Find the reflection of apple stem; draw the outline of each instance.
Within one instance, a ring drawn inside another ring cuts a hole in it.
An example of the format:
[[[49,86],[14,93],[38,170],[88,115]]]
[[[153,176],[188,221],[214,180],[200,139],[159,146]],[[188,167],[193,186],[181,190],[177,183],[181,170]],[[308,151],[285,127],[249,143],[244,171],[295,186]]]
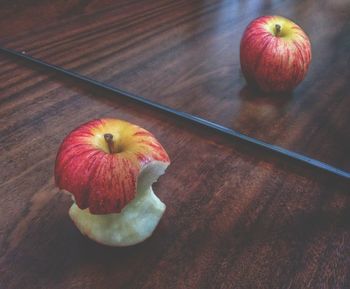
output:
[[[281,31],[281,26],[279,24],[275,24],[275,32],[277,37],[279,35]]]
[[[109,151],[112,154],[116,152],[115,148],[114,147],[113,135],[109,133],[105,133],[107,134],[104,134],[104,138],[108,145]]]

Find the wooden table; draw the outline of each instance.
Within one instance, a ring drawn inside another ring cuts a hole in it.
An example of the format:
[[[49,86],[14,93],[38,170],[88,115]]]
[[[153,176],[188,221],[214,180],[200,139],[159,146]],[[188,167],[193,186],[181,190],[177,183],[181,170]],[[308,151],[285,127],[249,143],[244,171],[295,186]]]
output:
[[[303,288],[350,288],[350,206],[349,183],[296,162],[289,162],[261,149],[231,140],[216,133],[127,100],[123,97],[4,54],[0,54],[0,283],[0,288],[163,288],[262,288],[266,289]],[[1,44],[49,62],[181,110],[203,117],[252,136],[313,157],[345,170],[350,171],[349,29],[350,9],[348,1],[185,1],[66,1],[61,3],[44,0],[2,2],[0,12],[0,30]],[[153,236],[142,244],[127,248],[111,248],[98,245],[83,237],[72,224],[67,213],[71,200],[54,186],[53,167],[58,146],[66,134],[78,125],[90,119],[107,116],[121,118],[141,125],[154,133],[169,153],[173,163],[155,186],[156,193],[167,205],[166,212]],[[263,14],[282,14],[295,20],[308,32],[313,45],[313,61],[307,78],[291,95],[280,98],[258,94],[246,88],[239,69],[238,48],[241,33],[250,20]]]

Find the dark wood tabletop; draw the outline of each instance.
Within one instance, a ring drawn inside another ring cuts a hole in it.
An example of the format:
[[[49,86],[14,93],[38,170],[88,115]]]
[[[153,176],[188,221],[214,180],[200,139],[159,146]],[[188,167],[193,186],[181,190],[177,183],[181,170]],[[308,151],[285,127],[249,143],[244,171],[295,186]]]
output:
[[[350,289],[350,191],[348,182],[299,163],[286,160],[253,146],[246,145],[209,130],[152,109],[96,87],[5,54],[0,54],[0,289],[79,288],[101,289],[106,288],[178,288],[296,289],[305,288]],[[0,3],[0,45],[14,49],[170,106],[203,117],[252,136],[311,156],[346,170],[350,170],[349,55],[350,6],[348,1],[150,1],[15,1]],[[62,139],[76,126],[91,119],[101,117],[116,117],[138,124],[152,132],[164,146],[173,162],[155,186],[156,193],[168,207],[153,236],[139,245],[126,248],[112,248],[99,245],[81,235],[68,216],[71,199],[54,186],[53,171],[55,157]],[[307,79],[290,95],[281,96],[261,95],[247,88],[239,70],[238,47],[243,28],[254,18],[265,14],[279,14],[290,17],[302,26],[309,35],[313,46],[313,60]]]
[[[56,10],[44,0],[38,10],[19,8],[21,17],[4,17],[5,26],[2,33],[4,45],[54,64],[77,71],[82,74],[180,110],[194,114],[270,143],[302,153],[350,172],[350,133],[349,118],[350,96],[349,91],[350,67],[350,4],[349,0],[325,1],[254,1],[194,1],[145,0],[141,1],[117,1],[111,4],[103,0],[99,7],[94,0],[78,4],[72,1]],[[289,17],[302,26],[311,39],[313,57],[307,77],[291,95],[274,97],[249,90],[241,73],[239,59],[239,45],[242,34],[248,23],[258,16],[276,14]],[[29,30],[22,28],[27,18]],[[48,10],[49,16],[35,17],[36,13],[46,15]],[[28,77],[24,74],[21,80],[26,81]],[[17,28],[4,29],[10,25]]]

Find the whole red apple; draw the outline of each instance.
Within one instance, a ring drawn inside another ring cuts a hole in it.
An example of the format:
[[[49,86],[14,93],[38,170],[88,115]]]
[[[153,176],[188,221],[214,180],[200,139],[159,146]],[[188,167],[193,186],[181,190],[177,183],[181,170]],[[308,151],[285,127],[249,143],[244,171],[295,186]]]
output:
[[[165,209],[165,205],[154,194],[151,186],[165,170],[170,162],[168,155],[164,149],[151,133],[136,125],[117,119],[97,119],[84,124],[74,130],[63,140],[57,155],[55,169],[55,177],[56,183],[59,188],[71,193],[75,202],[68,213],[80,231],[92,239],[100,243],[115,246],[123,246],[135,244],[150,236],[158,223]]]
[[[265,92],[273,92],[278,93],[291,91],[305,78],[311,59],[311,45],[308,37],[300,27],[289,19],[279,16],[263,16],[252,21],[246,29],[241,40],[240,49],[240,59],[242,71],[248,83],[258,87]]]

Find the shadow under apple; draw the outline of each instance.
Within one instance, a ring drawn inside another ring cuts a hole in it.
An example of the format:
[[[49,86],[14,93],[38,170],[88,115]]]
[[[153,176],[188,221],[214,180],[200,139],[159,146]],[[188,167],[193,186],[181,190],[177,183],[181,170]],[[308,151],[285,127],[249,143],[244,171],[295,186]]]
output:
[[[274,125],[281,122],[281,119],[284,118],[293,98],[293,93],[283,94],[273,94],[265,93],[253,86],[249,85],[245,85],[240,91],[239,94],[240,106],[234,120],[234,127],[240,128],[240,131],[246,134],[252,134],[255,138],[261,135],[269,137],[269,133],[273,132]]]

